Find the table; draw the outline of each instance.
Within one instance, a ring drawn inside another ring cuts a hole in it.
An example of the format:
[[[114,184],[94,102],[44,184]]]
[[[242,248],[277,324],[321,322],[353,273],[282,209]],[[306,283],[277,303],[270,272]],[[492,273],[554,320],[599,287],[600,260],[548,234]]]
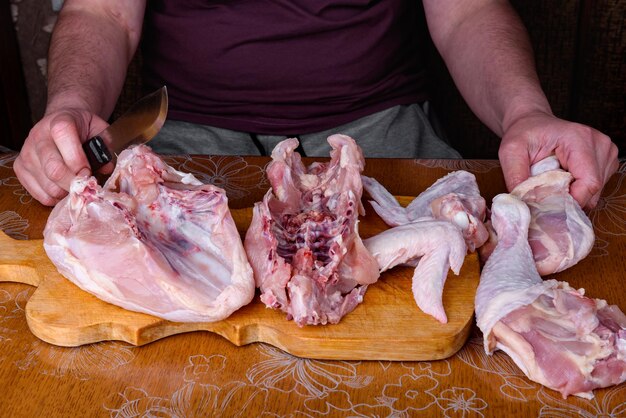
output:
[[[325,361],[296,358],[269,345],[256,343],[238,348],[217,335],[201,332],[172,336],[139,348],[120,342],[106,342],[74,348],[61,348],[40,341],[29,332],[23,309],[34,289],[28,285],[0,282],[0,416],[15,417],[48,416],[107,417],[166,416],[186,417],[199,416],[283,417],[388,416],[504,417],[526,416],[626,416],[626,384],[597,391],[594,400],[573,397],[563,400],[559,394],[528,380],[508,357],[500,352],[490,356],[485,355],[479,330],[475,329],[466,345],[452,358],[433,362],[345,361]],[[626,271],[626,162],[622,161],[618,172],[607,185],[597,208],[590,213],[597,235],[594,248],[587,258],[572,268],[553,277],[584,288],[588,296],[606,299],[626,312],[626,292],[623,285]],[[394,160],[372,159],[366,162],[365,174],[376,178],[395,195],[415,195],[447,172],[464,169],[475,173],[482,193],[488,202],[505,188],[498,161],[489,160]],[[267,157],[178,156],[165,158],[169,164],[222,187],[227,191],[232,208],[247,207],[260,199],[269,186],[264,176]],[[39,204],[22,188],[11,168],[16,154],[0,154],[0,228],[15,239],[40,239],[50,209]]]

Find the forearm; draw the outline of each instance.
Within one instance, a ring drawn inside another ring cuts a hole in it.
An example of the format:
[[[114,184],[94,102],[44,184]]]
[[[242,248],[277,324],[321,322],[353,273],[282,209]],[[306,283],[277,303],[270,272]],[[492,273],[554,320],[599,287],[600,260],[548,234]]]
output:
[[[48,103],[46,112],[50,113],[61,108],[74,107],[85,109],[106,119],[112,112],[124,82],[127,67],[136,49],[140,35],[143,10],[117,11],[111,8],[113,1],[104,7],[94,2],[72,2],[68,0],[60,14],[50,43],[48,70]]]
[[[475,114],[491,129],[501,137],[508,127],[523,115],[535,112],[551,113],[550,106],[541,88],[536,73],[533,53],[526,30],[515,12],[507,2],[497,1],[471,1],[465,2],[435,0],[431,2],[424,1],[433,39],[461,93]]]

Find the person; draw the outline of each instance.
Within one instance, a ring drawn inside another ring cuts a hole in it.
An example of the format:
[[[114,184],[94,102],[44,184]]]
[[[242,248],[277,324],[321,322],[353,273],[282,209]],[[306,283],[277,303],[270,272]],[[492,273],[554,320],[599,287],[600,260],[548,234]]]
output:
[[[45,205],[54,205],[67,194],[72,178],[91,173],[80,143],[104,129],[124,83],[126,70],[142,38],[146,85],[154,87],[166,83],[171,97],[168,121],[152,143],[157,152],[264,153],[281,138],[298,135],[307,155],[323,155],[327,133],[344,133],[356,137],[366,156],[460,157],[432,131],[423,64],[423,42],[419,36],[415,2],[400,0],[373,2],[357,0],[292,0],[227,2],[215,0],[182,1],[66,0],[57,22],[50,44],[48,71],[48,100],[45,115],[31,130],[14,165],[16,175],[32,196]],[[498,153],[508,190],[528,178],[530,165],[554,153],[563,168],[574,174],[571,193],[581,206],[592,209],[597,203],[603,186],[618,168],[617,147],[606,135],[590,127],[560,119],[553,114],[539,82],[527,33],[511,5],[502,0],[423,0],[423,15],[430,35],[467,103],[478,117],[502,139]]]

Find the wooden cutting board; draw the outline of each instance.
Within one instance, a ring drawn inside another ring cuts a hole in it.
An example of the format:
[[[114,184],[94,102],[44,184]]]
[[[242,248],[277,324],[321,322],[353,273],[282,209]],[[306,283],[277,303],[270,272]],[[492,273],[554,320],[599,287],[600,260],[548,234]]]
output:
[[[268,343],[296,356],[317,359],[364,360],[434,360],[449,357],[458,351],[467,340],[473,320],[474,296],[479,280],[479,263],[476,254],[467,255],[460,276],[450,273],[445,286],[443,301],[449,322],[443,325],[417,308],[411,292],[412,268],[398,267],[382,274],[378,282],[369,286],[362,303],[336,325],[298,327],[293,321],[287,321],[283,312],[266,308],[258,297],[225,320],[211,323],[175,323],[145,314],[130,311],[102,301],[82,290],[61,275],[45,254],[41,240],[15,240],[0,232],[0,282],[5,281],[25,283],[37,287],[26,305],[26,317],[30,330],[40,339],[59,346],[75,346],[109,340],[122,340],[134,345],[143,345],[174,334],[202,330],[217,333],[238,346],[256,342]],[[368,215],[360,220],[359,230],[362,237],[366,238],[388,228],[370,207]],[[239,231],[243,234],[251,221],[251,208],[231,210]]]

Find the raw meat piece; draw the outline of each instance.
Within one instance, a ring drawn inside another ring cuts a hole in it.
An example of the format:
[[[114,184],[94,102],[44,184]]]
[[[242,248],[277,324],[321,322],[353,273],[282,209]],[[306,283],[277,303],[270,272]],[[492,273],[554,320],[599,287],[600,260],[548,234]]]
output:
[[[49,257],[63,275],[80,287],[103,300],[130,310],[146,313],[174,321],[214,321],[222,319],[252,300],[254,293],[254,280],[240,237],[228,208],[224,191],[218,187],[203,184],[192,175],[179,172],[168,166],[146,146],[137,146],[121,153],[114,172],[102,189],[93,178],[78,178],[73,181],[69,195],[54,208],[44,231],[44,247]]]
[[[574,265],[587,256],[592,249],[595,238],[592,224],[578,204],[569,193],[569,185],[574,178],[571,174],[560,169],[559,163],[555,156],[551,156],[531,166],[531,177],[517,186],[511,193],[524,201],[529,207],[531,215],[531,220],[528,234],[530,243],[539,274],[543,276],[562,271]],[[481,259],[486,262],[497,242],[497,236],[491,227],[489,221],[485,224],[490,233],[489,240],[480,250]]]
[[[398,264],[417,265],[413,278],[413,291],[418,307],[441,322],[448,323],[442,303],[442,291],[450,267],[458,274],[467,250],[473,251],[487,240],[488,233],[482,222],[485,216],[486,206],[484,199],[480,195],[477,183],[474,175],[465,171],[455,171],[440,179],[418,196],[406,207],[402,207],[393,196],[375,179],[363,176],[364,187],[374,200],[370,202],[375,210],[384,221],[393,228],[365,241],[366,246],[378,260],[381,272]],[[423,256],[424,262],[418,259]],[[389,256],[393,262],[388,261]]]
[[[394,227],[364,241],[365,246],[378,262],[381,273],[399,264],[406,264],[417,265],[413,275],[412,286],[413,295],[419,308],[442,323],[447,323],[447,319],[442,302],[443,288],[450,268],[458,275],[466,254],[467,250],[464,240],[458,228],[446,221],[422,219],[411,223]]]
[[[567,283],[554,280],[542,281],[537,271],[528,240],[528,227],[531,221],[530,211],[524,203],[513,195],[501,194],[494,198],[492,209],[492,222],[499,239],[496,247],[484,266],[475,300],[477,324],[484,334],[485,351],[490,354],[497,348],[506,352],[530,379],[560,392],[565,397],[571,394],[591,398],[593,389],[617,384],[626,380],[626,317],[617,306],[608,306],[605,301],[583,297],[583,290],[572,289]]]
[[[468,249],[472,252],[486,241],[489,235],[483,224],[486,212],[486,204],[479,191],[475,176],[468,172],[460,170],[451,173],[441,178],[418,196],[406,207],[402,207],[393,196],[379,183],[375,179],[363,176],[363,183],[366,190],[374,200],[370,202],[377,213],[388,225],[393,226],[403,225],[424,217],[430,217],[452,222],[462,230]]]
[[[546,275],[562,271],[574,265],[587,256],[592,249],[595,238],[591,222],[575,200],[569,193],[569,186],[573,178],[571,174],[560,169],[556,157],[548,157],[531,167],[531,177],[514,188],[510,193],[522,199],[528,206],[531,214],[531,221],[528,234],[535,261],[540,275]]]
[[[278,144],[272,152],[272,160],[267,169],[267,175],[272,187],[261,202],[255,204],[251,224],[245,237],[245,247],[253,269],[256,282],[261,291],[261,300],[269,307],[282,310],[300,326],[331,323],[336,323],[362,301],[368,284],[375,283],[379,276],[377,263],[365,248],[358,234],[358,213],[363,210],[361,203],[362,187],[360,173],[365,165],[363,155],[352,138],[342,135],[332,135],[327,139],[333,149],[330,163],[315,163],[305,168],[296,150],[298,140],[288,139]]]

